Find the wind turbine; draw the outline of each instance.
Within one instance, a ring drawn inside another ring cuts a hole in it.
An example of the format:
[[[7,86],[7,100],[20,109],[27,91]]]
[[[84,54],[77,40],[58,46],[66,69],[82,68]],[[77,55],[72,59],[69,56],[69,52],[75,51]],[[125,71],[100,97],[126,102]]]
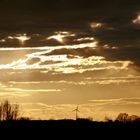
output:
[[[78,118],[78,112],[80,112],[78,108],[78,105],[74,111],[73,109],[73,113],[75,110],[76,116],[76,121]]]

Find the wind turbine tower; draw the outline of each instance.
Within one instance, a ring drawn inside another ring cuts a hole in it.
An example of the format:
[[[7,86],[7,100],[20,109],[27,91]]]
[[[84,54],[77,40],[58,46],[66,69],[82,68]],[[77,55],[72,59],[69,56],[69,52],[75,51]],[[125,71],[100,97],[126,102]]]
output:
[[[72,111],[75,111],[76,115],[76,121],[78,118],[78,112],[80,112],[78,106],[77,106],[75,110]]]

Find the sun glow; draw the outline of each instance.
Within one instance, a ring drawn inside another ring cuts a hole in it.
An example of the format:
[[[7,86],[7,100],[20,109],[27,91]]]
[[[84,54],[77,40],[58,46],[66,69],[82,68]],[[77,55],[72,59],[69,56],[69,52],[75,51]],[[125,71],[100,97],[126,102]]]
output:
[[[30,37],[27,36],[27,34],[22,34],[24,35],[20,35],[13,38],[18,39],[21,44],[24,45],[27,40],[30,40]]]
[[[136,24],[140,24],[140,15],[138,15],[136,19],[133,20],[133,23]]]
[[[58,35],[50,36],[48,39],[48,40],[53,39],[57,40],[58,42],[63,43],[63,38],[66,36],[59,34]]]
[[[71,33],[64,31],[66,32],[55,32],[55,35],[53,35],[47,38],[47,40],[49,40],[54,39],[58,41],[58,42],[63,44],[65,40],[64,40],[66,37],[75,36],[75,34],[71,34]]]
[[[90,24],[90,27],[94,29],[100,28],[104,25],[102,23],[98,23],[94,22]]]

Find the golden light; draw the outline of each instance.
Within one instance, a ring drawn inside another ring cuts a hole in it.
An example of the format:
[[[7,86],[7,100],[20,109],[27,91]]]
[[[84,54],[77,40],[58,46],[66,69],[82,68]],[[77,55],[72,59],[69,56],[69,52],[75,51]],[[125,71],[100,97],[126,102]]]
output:
[[[136,19],[133,20],[133,23],[136,24],[140,24],[140,15],[138,15]]]
[[[79,42],[84,41],[94,41],[95,40],[94,37],[84,37],[86,38],[81,38],[74,40]]]
[[[55,32],[55,35],[53,35],[47,38],[47,40],[55,39],[57,41],[63,44],[65,41],[64,39],[67,37],[71,37],[75,36],[75,34],[65,31],[61,31],[59,32]]]
[[[100,28],[104,25],[102,23],[98,23],[94,22],[90,24],[90,27],[94,29],[99,28]]]
[[[64,40],[65,35],[59,34],[58,35],[54,35],[49,37],[48,40],[53,39],[57,40],[58,42],[63,43],[63,38]]]
[[[20,35],[14,38],[17,39],[18,39],[23,46],[27,40],[30,40],[30,37],[27,36],[27,34],[22,34],[24,35]]]

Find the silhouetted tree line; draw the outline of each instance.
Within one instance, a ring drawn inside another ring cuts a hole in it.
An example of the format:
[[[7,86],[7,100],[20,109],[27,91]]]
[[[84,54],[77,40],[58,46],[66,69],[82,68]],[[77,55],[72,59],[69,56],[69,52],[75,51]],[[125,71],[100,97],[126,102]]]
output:
[[[115,121],[122,122],[140,122],[140,116],[134,115],[129,115],[126,113],[120,113],[117,117]]]
[[[30,118],[26,117],[20,117],[19,105],[17,104],[12,104],[7,100],[3,102],[0,105],[0,121],[6,121],[21,120],[30,120]],[[110,118],[106,116],[105,118],[105,122],[140,122],[140,117],[136,115],[129,115],[126,113],[120,113],[115,120],[113,120]],[[92,122],[93,122],[93,118],[88,118],[84,120],[88,120]]]
[[[104,118],[105,122],[125,122],[123,123],[128,122],[140,122],[140,116],[134,115],[130,115],[126,113],[120,113],[116,118],[115,120],[110,119],[112,118],[106,117]]]

